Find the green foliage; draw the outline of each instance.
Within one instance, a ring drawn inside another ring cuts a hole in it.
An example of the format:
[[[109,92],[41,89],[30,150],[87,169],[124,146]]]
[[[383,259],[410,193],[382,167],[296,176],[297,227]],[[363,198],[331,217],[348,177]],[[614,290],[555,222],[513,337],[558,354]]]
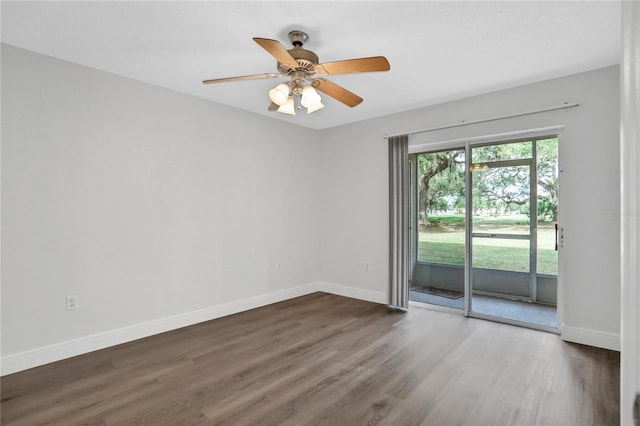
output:
[[[537,141],[538,193],[538,211],[539,221],[557,222],[558,208],[558,142],[556,138]]]
[[[424,232],[420,234],[418,259],[422,261],[458,265],[464,265],[464,215],[441,214],[453,210],[464,214],[465,200],[465,150],[452,150],[418,155],[419,216]],[[482,167],[483,163],[533,158],[533,141],[473,147],[472,152],[472,164],[479,164],[479,169],[472,172],[472,201],[474,229],[494,229],[511,226],[528,228],[530,212],[531,182],[529,165],[519,165],[504,167]],[[557,138],[536,141],[538,213],[538,224],[550,223],[557,220],[558,196],[558,147]],[[526,271],[529,266],[529,251],[528,242],[523,240],[489,240],[474,243],[474,267],[520,271]],[[555,238],[554,230],[538,228],[538,272],[557,274],[557,254],[552,247],[552,243],[540,244],[541,238],[551,241]]]
[[[484,163],[496,161],[501,161],[528,158],[532,158],[532,147],[533,145],[531,141],[526,141],[524,142],[520,142],[504,144],[498,144],[476,147],[472,148],[472,163]]]
[[[541,222],[554,222],[557,218],[557,206],[548,198],[544,198],[539,201],[538,206],[538,220]]]
[[[418,155],[419,209],[420,216],[424,221],[430,214],[452,210],[464,210],[465,196],[464,150],[452,150]],[[472,173],[472,198],[474,214],[495,214],[516,213],[529,214],[530,184],[530,168],[526,166],[510,166],[477,170]],[[557,220],[558,192],[558,157],[557,138],[536,141],[538,209],[538,220],[542,222],[552,222]],[[500,161],[533,158],[533,141],[526,141],[514,143],[490,145],[472,148],[472,163],[479,164]]]
[[[445,211],[451,209],[464,207],[464,190],[465,186],[464,169],[464,150],[456,150],[418,155],[419,188],[419,210],[423,218],[428,218],[429,212],[438,211]]]

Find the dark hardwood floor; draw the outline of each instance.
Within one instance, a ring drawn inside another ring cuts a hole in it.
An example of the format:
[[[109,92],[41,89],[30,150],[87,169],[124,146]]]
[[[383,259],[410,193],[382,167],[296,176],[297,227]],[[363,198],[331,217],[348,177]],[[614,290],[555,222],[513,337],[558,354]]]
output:
[[[381,305],[320,293],[314,294],[136,341],[3,377],[1,381],[1,421],[3,425],[131,425],[305,425],[562,425],[619,424],[619,353],[562,342],[557,335],[414,307],[407,313],[396,313]]]

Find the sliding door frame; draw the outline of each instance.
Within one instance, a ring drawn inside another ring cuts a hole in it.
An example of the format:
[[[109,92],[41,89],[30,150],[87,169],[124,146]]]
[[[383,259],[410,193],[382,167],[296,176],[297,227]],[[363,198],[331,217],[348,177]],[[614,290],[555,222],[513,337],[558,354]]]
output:
[[[487,144],[471,145],[470,150],[479,147],[531,141],[533,150],[532,157],[528,158],[482,162],[488,169],[523,166],[529,167],[529,195],[530,199],[529,204],[530,211],[529,216],[529,234],[496,234],[478,233],[473,231],[473,219],[471,213],[473,209],[472,203],[473,199],[473,172],[469,173],[470,181],[469,191],[466,202],[470,203],[471,207],[467,213],[470,217],[469,231],[470,235],[470,243],[473,244],[473,238],[492,238],[518,240],[524,240],[529,241],[528,293],[527,297],[506,293],[497,293],[484,291],[480,293],[492,296],[500,294],[507,295],[516,299],[528,302],[537,302],[537,163],[536,165],[537,157],[535,152],[537,139],[527,139],[505,142],[501,142],[494,144]],[[471,264],[473,263],[471,255],[474,248],[470,246],[471,249],[470,254]],[[471,170],[472,162],[467,170]],[[531,220],[531,218],[536,218],[536,220]]]
[[[410,158],[417,158],[417,154],[422,154],[447,150],[465,149],[465,257],[464,280],[464,310],[410,301],[410,305],[451,312],[460,313],[468,317],[489,320],[558,334],[562,334],[562,329],[564,325],[564,298],[562,282],[562,258],[561,253],[562,241],[558,241],[558,271],[556,289],[557,296],[556,307],[557,328],[555,328],[477,313],[471,310],[472,280],[472,267],[471,263],[472,249],[471,241],[472,235],[472,195],[470,167],[472,163],[471,154],[471,149],[475,147],[523,141],[533,141],[533,157],[527,160],[536,171],[536,173],[530,173],[532,198],[535,194],[535,201],[531,203],[531,217],[535,217],[536,221],[530,221],[530,233],[537,230],[531,228],[537,225],[537,164],[536,141],[547,138],[556,138],[558,142],[558,176],[559,200],[558,205],[562,206],[562,171],[560,151],[562,134],[565,126],[554,126],[546,128],[452,140],[419,145],[411,145],[411,138],[409,149]],[[537,294],[537,242],[537,238],[530,238],[530,250],[534,250],[535,255],[530,255],[530,275],[529,282],[530,294]],[[415,244],[413,249],[417,261],[418,230],[416,224],[412,224]],[[558,216],[557,221],[561,234],[564,228],[561,221],[561,208],[558,208]],[[413,182],[417,179],[417,166],[411,171]],[[417,223],[417,216],[414,215]]]

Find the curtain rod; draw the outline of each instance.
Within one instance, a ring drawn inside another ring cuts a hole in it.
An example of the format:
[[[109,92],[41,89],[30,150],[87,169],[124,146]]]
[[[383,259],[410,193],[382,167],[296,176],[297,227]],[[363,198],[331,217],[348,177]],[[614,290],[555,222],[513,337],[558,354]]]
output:
[[[506,115],[471,121],[468,122],[464,120],[458,123],[419,130],[409,132],[405,132],[386,135],[383,137],[386,139],[397,136],[406,135],[411,135],[430,132],[438,130],[463,126],[493,121],[502,119],[511,118],[534,114],[550,111],[580,106],[579,103],[573,103],[565,102],[564,104],[533,110],[517,113]]]

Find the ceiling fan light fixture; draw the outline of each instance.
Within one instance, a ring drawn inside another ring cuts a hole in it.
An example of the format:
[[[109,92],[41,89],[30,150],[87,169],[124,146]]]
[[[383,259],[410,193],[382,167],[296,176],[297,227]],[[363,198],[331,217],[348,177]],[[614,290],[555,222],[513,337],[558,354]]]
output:
[[[301,105],[307,108],[321,103],[321,98],[315,89],[311,86],[306,86],[302,89],[301,100]]]
[[[290,98],[289,94],[290,90],[289,86],[287,84],[281,83],[274,88],[269,91],[269,97],[271,101],[280,106],[287,104],[289,98]]]
[[[325,107],[325,105],[321,103],[323,102],[318,102],[318,103],[311,106],[307,107],[307,113],[309,114],[314,112]]]
[[[294,100],[292,96],[288,96],[288,97],[285,103],[281,105],[278,109],[278,113],[279,112],[291,115],[295,115],[295,107]]]
[[[325,107],[322,103],[320,95],[317,92],[312,86],[305,86],[302,91],[301,98],[300,102],[302,106],[307,108],[307,113],[309,114]]]

